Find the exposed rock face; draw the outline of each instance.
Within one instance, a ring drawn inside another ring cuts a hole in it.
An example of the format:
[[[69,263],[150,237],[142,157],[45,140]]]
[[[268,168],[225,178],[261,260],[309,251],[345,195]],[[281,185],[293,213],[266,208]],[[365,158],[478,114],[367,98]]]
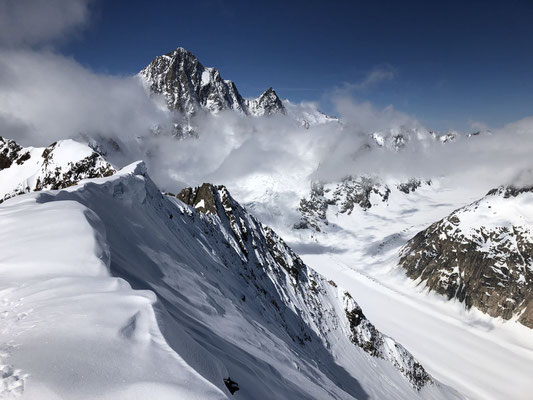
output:
[[[349,341],[370,355],[390,362],[418,390],[434,381],[406,349],[392,339],[379,332],[365,316],[350,294],[307,267],[304,263],[273,230],[259,222],[232,198],[225,187],[204,184],[200,187],[183,189],[176,197],[191,206],[212,224],[226,226],[232,237],[228,238],[230,245],[238,254],[243,264],[242,274],[252,285],[257,285],[259,297],[267,295],[268,301],[279,313],[278,317],[290,336],[294,338],[303,346],[312,343],[316,333],[329,349],[337,340],[334,331],[341,329]],[[293,330],[294,322],[285,321],[284,304],[276,297],[272,297],[272,291],[263,289],[263,282],[273,282],[282,299],[292,299],[290,307],[296,307],[298,315],[306,322],[307,326]],[[336,305],[330,302],[335,298]]]
[[[409,278],[418,279],[430,289],[451,299],[455,298],[464,303],[467,308],[474,307],[494,317],[500,317],[507,320],[516,317],[524,325],[533,328],[533,235],[531,228],[533,221],[533,193],[531,188],[502,187],[491,191],[484,198],[454,212],[447,217],[433,224],[410,240],[401,251],[399,265],[405,269]]]
[[[57,190],[77,184],[80,180],[85,179],[110,176],[116,172],[113,166],[105,161],[102,157],[87,146],[70,140],[57,142],[45,148],[24,148],[12,140],[7,140],[0,137],[0,202],[19,194],[46,189]]]
[[[302,216],[301,221],[294,227],[297,229],[303,229],[312,228],[319,232],[321,224],[328,225],[327,214],[328,206],[335,204],[326,198],[325,195],[324,185],[318,182],[313,182],[309,197],[310,198],[304,198],[300,200],[300,204],[298,209]]]
[[[16,161],[19,165],[29,158],[29,153],[21,154],[22,146],[18,145],[14,140],[6,140],[0,136],[0,170],[8,168]]]
[[[420,188],[422,184],[420,180],[415,178],[410,178],[407,182],[401,183],[397,185],[398,190],[399,190],[404,193],[407,194],[414,192],[419,188]],[[426,181],[426,184],[430,185],[432,181]]]
[[[216,214],[215,201],[211,185],[210,184],[204,183],[202,186],[194,188],[186,188],[181,191],[176,197],[184,203],[192,206],[199,212],[205,213]]]
[[[276,93],[271,87],[262,94],[256,99],[251,100],[247,101],[248,111],[251,115],[255,115],[260,116],[265,115],[269,115],[277,113],[286,114],[285,108]]]
[[[250,100],[243,99],[236,86],[232,81],[222,79],[219,72],[216,68],[205,68],[193,54],[181,47],[171,52],[157,57],[145,68],[139,74],[154,93],[161,94],[165,96],[169,109],[179,111],[189,116],[195,114],[200,110],[204,110],[215,113],[224,110],[234,110],[249,115],[267,115],[279,112],[283,113],[287,112],[274,90],[270,88],[256,99]]]
[[[329,207],[333,206],[337,207],[338,212],[342,213],[351,214],[356,206],[366,210],[372,207],[371,195],[375,195],[375,201],[387,202],[390,192],[390,190],[387,185],[381,183],[377,178],[369,177],[347,177],[341,183],[325,185],[320,183],[313,183],[310,193],[309,198],[303,198],[300,202],[299,210],[302,215],[302,220],[294,227],[298,229],[303,229],[311,227],[319,232],[321,224],[328,225],[326,214]]]
[[[353,343],[362,348],[368,353],[375,357],[388,360],[412,382],[416,389],[420,390],[426,384],[431,382],[431,379],[425,370],[408,352],[402,345],[387,337],[380,333],[370,322],[364,315],[361,309],[353,299],[349,293],[345,291],[344,295],[345,311],[352,334],[351,339]],[[397,358],[400,354],[401,361]]]

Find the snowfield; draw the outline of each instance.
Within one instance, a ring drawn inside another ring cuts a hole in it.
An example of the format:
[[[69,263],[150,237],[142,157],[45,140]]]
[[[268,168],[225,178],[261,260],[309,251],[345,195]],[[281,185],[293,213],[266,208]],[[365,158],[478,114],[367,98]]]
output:
[[[453,185],[453,180],[442,179],[408,194],[403,193],[390,184],[392,189],[388,201],[384,203],[378,196],[372,199],[373,207],[365,211],[358,207],[349,215],[334,207],[329,208],[327,216],[330,225],[322,228],[322,232],[292,230],[274,221],[269,221],[291,244],[307,264],[328,278],[332,279],[357,295],[357,301],[380,330],[402,342],[436,378],[458,390],[469,398],[478,400],[503,399],[523,400],[531,398],[533,383],[531,376],[533,369],[533,335],[530,329],[516,322],[516,318],[510,321],[493,318],[474,309],[466,311],[463,304],[426,291],[419,282],[410,280],[398,266],[400,248],[414,235],[458,208],[482,197],[483,193],[473,193],[468,187],[458,188]],[[509,206],[497,199],[482,217],[462,228],[468,233],[473,225],[499,226],[504,223],[528,223],[517,216]],[[516,204],[522,214],[529,212],[531,204]]]
[[[65,190],[25,194],[0,204],[0,331],[1,397],[31,399],[199,399],[238,398],[343,399],[461,399],[456,391],[428,378],[418,392],[408,378],[414,359],[390,337],[375,336],[374,351],[384,351],[384,357],[374,357],[352,343],[345,311],[359,312],[356,304],[341,288],[301,265],[297,271],[290,265],[297,260],[274,234],[232,203],[223,203],[239,218],[225,222],[217,216],[201,215],[175,198],[163,196],[146,175],[142,164],[133,164],[112,177],[89,180]],[[230,377],[240,388],[233,396],[223,383]],[[353,326],[362,341],[369,331]],[[275,253],[264,253],[266,237]],[[276,267],[283,258],[289,271]],[[234,235],[236,225],[241,227],[239,235]]]

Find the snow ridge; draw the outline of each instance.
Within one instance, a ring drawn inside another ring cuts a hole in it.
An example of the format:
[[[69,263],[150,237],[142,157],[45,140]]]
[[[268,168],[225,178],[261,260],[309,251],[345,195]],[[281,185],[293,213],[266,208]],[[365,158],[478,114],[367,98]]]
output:
[[[151,393],[158,398],[229,398],[234,394],[243,398],[324,398],[457,399],[460,395],[432,380],[406,350],[391,339],[377,332],[346,292],[308,268],[271,229],[261,224],[234,201],[223,186],[204,185],[204,189],[190,189],[187,195],[180,195],[189,205],[172,196],[162,195],[147,175],[143,163],[136,163],[109,177],[90,179],[59,191],[43,191],[10,199],[0,206],[0,231],[3,254],[11,260],[0,282],[0,290],[10,291],[12,297],[25,297],[28,306],[39,306],[38,319],[32,318],[30,323],[41,323],[33,335],[19,335],[19,347],[10,355],[13,364],[30,375],[24,386],[25,398],[72,398],[74,394],[99,386],[105,393],[98,398],[130,399],[134,393]],[[73,359],[68,351],[55,353],[58,364],[81,373],[65,382],[57,377],[64,371],[46,368],[46,361],[60,343],[79,349],[84,355]],[[33,251],[18,252],[12,241],[22,238]],[[33,348],[36,339],[41,349],[27,358],[23,349]],[[57,321],[57,303],[67,308]],[[116,369],[126,357],[131,368]],[[76,302],[70,301],[72,293],[84,293]],[[99,357],[95,350],[106,352],[106,357]],[[36,274],[34,264],[38,260],[40,267]],[[41,324],[55,318],[55,324]],[[80,332],[72,336],[73,325]],[[139,376],[144,376],[143,384],[139,387]]]
[[[83,144],[70,140],[62,140],[44,148],[22,147],[14,141],[0,137],[0,203],[16,195],[46,189],[60,189],[77,184],[81,179],[109,176],[115,173],[115,168],[89,147]]]

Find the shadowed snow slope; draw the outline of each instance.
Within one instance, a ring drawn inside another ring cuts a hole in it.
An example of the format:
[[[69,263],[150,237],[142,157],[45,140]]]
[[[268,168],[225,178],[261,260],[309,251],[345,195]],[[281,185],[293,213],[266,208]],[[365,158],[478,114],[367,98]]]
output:
[[[61,191],[33,193],[13,198],[0,205],[0,317],[4,323],[0,332],[1,396],[29,399],[175,399],[260,398],[308,399],[312,398],[355,399],[461,399],[455,391],[434,381],[402,346],[377,331],[349,294],[305,266],[273,231],[260,224],[230,197],[224,187],[204,186],[204,197],[198,198],[199,191],[190,190],[191,207],[172,196],[163,196],[146,175],[143,164],[133,164],[112,177],[93,179]]]

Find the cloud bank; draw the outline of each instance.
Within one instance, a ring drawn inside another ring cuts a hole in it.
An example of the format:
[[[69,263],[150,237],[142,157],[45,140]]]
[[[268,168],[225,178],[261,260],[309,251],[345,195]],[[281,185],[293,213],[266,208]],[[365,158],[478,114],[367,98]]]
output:
[[[9,46],[35,45],[57,40],[64,39],[86,25],[89,19],[92,0],[1,0],[0,5],[0,45]]]
[[[163,100],[149,96],[137,78],[97,74],[79,65],[76,61],[49,50],[36,50],[35,46],[63,39],[87,24],[91,2],[87,0],[61,1],[6,0],[0,5],[0,135],[17,140],[25,145],[47,145],[56,140],[67,138],[96,141],[104,146],[111,139],[121,147],[118,153],[111,147],[108,157],[119,166],[144,158],[151,174],[163,189],[175,191],[186,185],[196,185],[206,181],[225,184],[244,199],[258,199],[292,191],[304,196],[313,180],[334,181],[350,175],[377,175],[385,179],[404,181],[411,177],[430,179],[449,177],[458,185],[479,186],[480,192],[503,183],[533,184],[533,167],[530,155],[533,150],[533,116],[499,128],[491,127],[492,133],[468,138],[460,133],[455,140],[444,144],[434,138],[417,119],[390,106],[381,108],[338,92],[331,95],[341,122],[333,121],[304,128],[296,118],[312,118],[317,106],[310,103],[292,105],[288,116],[279,115],[261,118],[248,117],[232,112],[222,112],[217,115],[199,114],[192,120],[200,137],[178,140],[170,134],[173,122],[181,118],[165,109]],[[395,71],[387,66],[372,71],[357,85],[364,88],[395,77]],[[407,144],[400,149],[389,145],[401,136]],[[370,137],[376,133],[387,144],[381,147]]]
[[[118,77],[93,73],[72,60],[52,52],[0,49],[0,135],[18,140],[25,145],[45,145],[63,138],[97,138],[102,143],[111,138],[121,146],[121,152],[108,155],[119,166],[137,159],[145,159],[153,176],[164,189],[174,191],[186,185],[195,185],[207,181],[225,184],[251,199],[266,192],[289,191],[306,192],[311,180],[334,181],[349,175],[378,175],[386,179],[403,181],[413,176],[428,179],[444,176],[453,176],[458,185],[478,185],[480,192],[503,183],[528,181],[528,175],[523,172],[533,168],[530,155],[533,150],[533,116],[470,139],[458,133],[456,140],[445,144],[433,138],[427,129],[414,117],[389,106],[381,109],[367,102],[360,102],[345,96],[332,98],[342,123],[334,121],[305,128],[293,117],[300,111],[304,117],[317,106],[310,104],[294,105],[290,114],[260,118],[248,117],[232,112],[223,112],[217,115],[199,114],[193,120],[200,138],[177,140],[168,133],[176,116],[166,110],[162,100],[148,96],[137,77]],[[391,140],[398,135],[404,136],[408,144],[399,150],[393,150],[388,146],[380,147],[369,137],[373,132]]]
[[[153,125],[164,123],[168,113],[164,112],[158,104],[149,98],[139,81],[136,77],[116,77],[92,73],[72,60],[50,52],[0,50],[0,129],[25,144],[44,145],[59,139],[77,137],[81,134],[92,136],[123,137],[131,140],[146,133]]]

